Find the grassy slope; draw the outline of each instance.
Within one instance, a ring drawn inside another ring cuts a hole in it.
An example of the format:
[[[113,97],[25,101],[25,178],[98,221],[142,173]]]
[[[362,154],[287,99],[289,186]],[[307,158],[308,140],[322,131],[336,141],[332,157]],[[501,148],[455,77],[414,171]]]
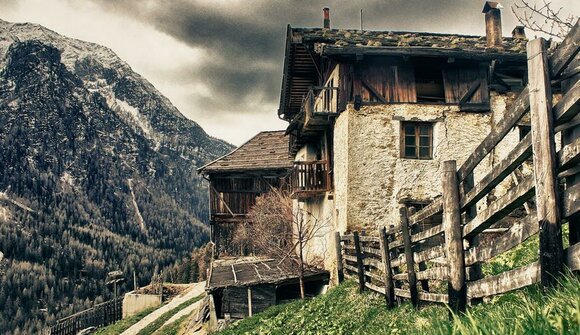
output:
[[[569,275],[563,279],[560,287],[543,296],[538,286],[534,286],[493,298],[490,302],[469,308],[467,315],[449,320],[449,313],[444,305],[427,305],[416,310],[407,302],[390,311],[385,309],[383,296],[370,292],[358,294],[356,282],[348,281],[337,287],[330,290],[327,294],[308,301],[298,301],[283,305],[275,306],[251,318],[246,319],[219,334],[270,334],[274,335],[289,334],[492,334],[580,334],[580,280],[577,276]],[[528,264],[537,259],[538,237],[534,236],[524,243],[509,252],[498,256],[483,266],[484,275],[492,275]],[[565,227],[564,237],[568,234]]]
[[[158,308],[160,307],[160,306],[152,307],[142,311],[139,313],[128,318],[119,321],[106,327],[97,330],[95,335],[113,335],[121,333],[127,329]]]
[[[563,280],[560,288],[542,296],[538,288],[533,287],[494,298],[491,302],[472,307],[466,316],[455,318],[449,321],[447,308],[440,305],[430,305],[416,310],[406,303],[390,311],[385,309],[383,297],[371,292],[362,294],[357,294],[357,284],[350,280],[331,290],[327,294],[305,302],[299,301],[284,305],[276,306],[251,318],[242,321],[220,334],[297,334],[461,334],[580,334],[580,282],[577,277],[569,276]]]

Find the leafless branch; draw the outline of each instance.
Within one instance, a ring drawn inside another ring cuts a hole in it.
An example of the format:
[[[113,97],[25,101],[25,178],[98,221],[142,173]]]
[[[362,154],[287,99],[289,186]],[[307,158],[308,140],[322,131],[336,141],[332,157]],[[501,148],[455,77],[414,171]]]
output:
[[[563,39],[578,19],[577,16],[570,14],[566,16],[563,13],[563,7],[555,9],[550,1],[542,0],[542,4],[539,5],[526,0],[520,0],[511,7],[512,11],[521,25],[528,29],[538,33],[541,33],[554,38]]]

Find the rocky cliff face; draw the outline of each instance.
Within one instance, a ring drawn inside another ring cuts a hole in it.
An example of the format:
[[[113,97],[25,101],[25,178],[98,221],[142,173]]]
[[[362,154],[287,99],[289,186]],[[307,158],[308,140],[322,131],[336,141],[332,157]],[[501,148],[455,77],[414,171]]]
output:
[[[2,266],[5,270],[0,275],[0,333],[18,332],[36,333],[42,325],[89,305],[94,298],[101,299],[110,295],[103,282],[107,271],[123,269],[128,279],[136,269],[143,284],[149,279],[154,267],[163,268],[207,240],[207,227],[201,222],[207,218],[207,193],[195,168],[230,151],[233,146],[207,135],[199,125],[183,116],[165,97],[107,48],[94,44],[67,38],[38,25],[9,23],[0,20],[0,250],[3,254]]]

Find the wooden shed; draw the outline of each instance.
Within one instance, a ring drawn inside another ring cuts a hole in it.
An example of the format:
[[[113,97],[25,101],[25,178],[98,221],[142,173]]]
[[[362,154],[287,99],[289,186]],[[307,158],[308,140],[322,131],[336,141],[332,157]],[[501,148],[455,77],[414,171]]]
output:
[[[240,319],[262,311],[271,306],[292,300],[300,297],[298,268],[295,261],[289,258],[282,260],[272,258],[248,256],[229,259],[216,260],[212,264],[208,281],[207,291],[212,296],[215,314],[218,319],[229,318]],[[313,296],[319,293],[328,282],[329,278],[328,271],[316,269],[308,269],[305,274],[305,291],[307,295]]]
[[[287,188],[289,175],[292,165],[292,160],[290,160],[288,138],[283,131],[265,131],[259,133],[248,141],[228,154],[199,168],[198,171],[209,181],[211,238],[216,246],[216,256],[229,255],[243,255],[248,253],[247,246],[235,245],[232,241],[236,226],[245,219],[249,210],[255,203],[256,198],[274,188]]]

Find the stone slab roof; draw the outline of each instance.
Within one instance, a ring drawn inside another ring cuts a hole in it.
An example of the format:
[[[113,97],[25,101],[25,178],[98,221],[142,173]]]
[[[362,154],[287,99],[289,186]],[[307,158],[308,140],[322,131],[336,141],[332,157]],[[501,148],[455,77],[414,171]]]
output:
[[[285,130],[279,131],[264,131],[259,133],[241,146],[229,153],[213,161],[198,169],[198,172],[203,173],[236,172],[241,172],[251,170],[265,170],[288,169],[292,167],[292,161],[289,156],[289,149],[288,138],[285,134]]]
[[[295,262],[289,258],[285,258],[282,262],[279,259],[251,256],[228,259],[215,260],[212,264],[210,275],[208,282],[208,289],[212,290],[223,287],[248,286],[267,283],[272,284],[288,283],[289,281],[298,280],[299,273]],[[309,269],[305,271],[305,279],[321,278],[325,277],[328,278],[328,271],[322,270]]]
[[[503,37],[503,49],[492,48],[488,48],[486,44],[486,36],[481,36],[416,32],[376,31],[345,29],[301,28],[291,28],[293,36],[297,39],[301,39],[301,43],[308,44],[331,45],[339,47],[355,46],[368,47],[417,47],[441,49],[471,51],[476,52],[487,51],[511,53],[525,53],[527,40],[508,37]]]

